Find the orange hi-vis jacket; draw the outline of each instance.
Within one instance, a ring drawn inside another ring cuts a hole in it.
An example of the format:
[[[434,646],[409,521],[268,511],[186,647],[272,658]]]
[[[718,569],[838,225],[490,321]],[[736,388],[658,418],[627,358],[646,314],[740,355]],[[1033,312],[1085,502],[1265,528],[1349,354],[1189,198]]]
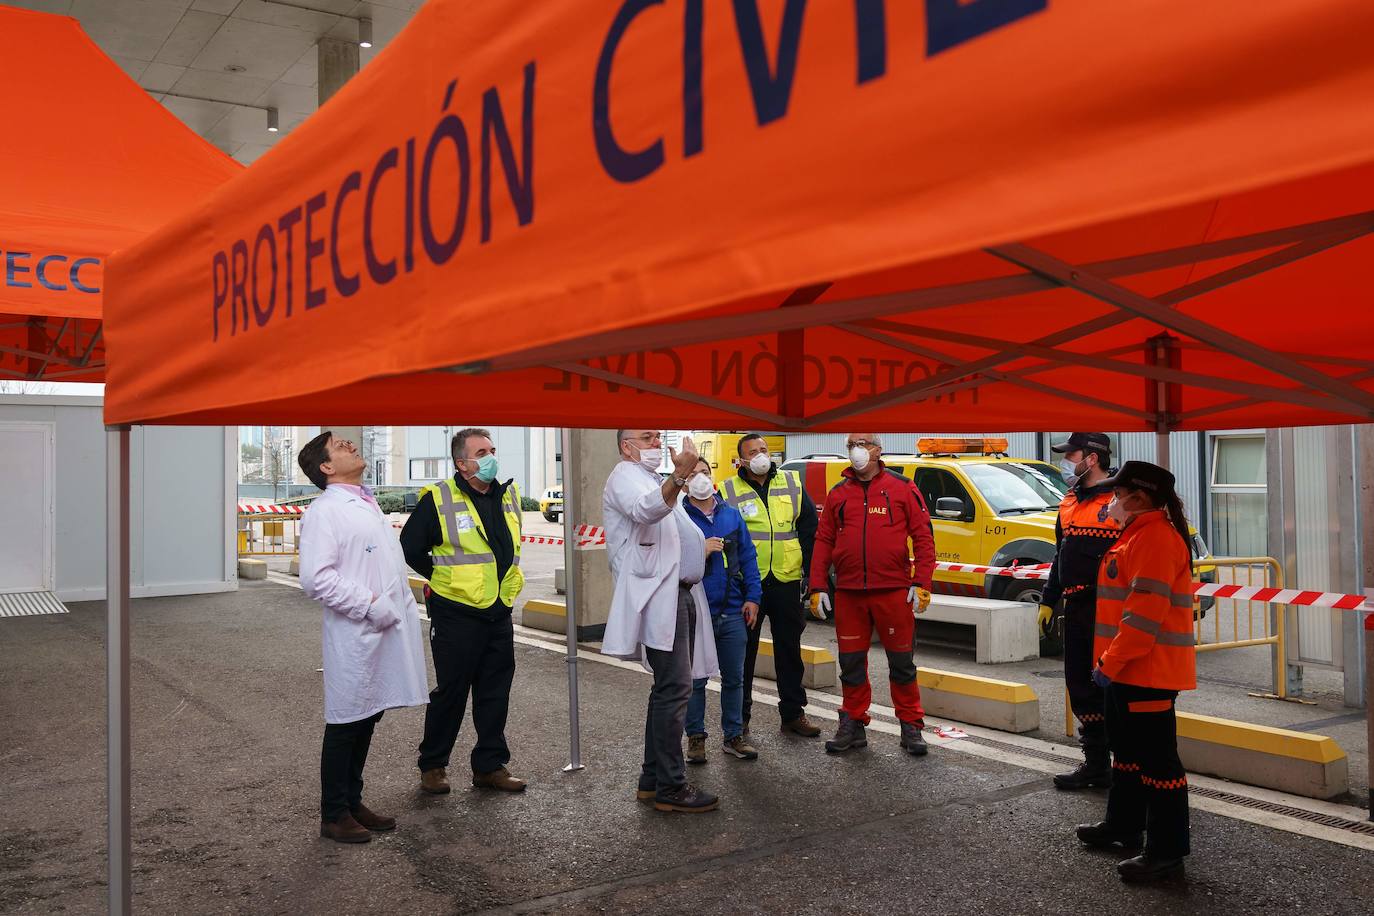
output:
[[[1119,541],[1103,557],[1098,576],[1094,654],[1104,674],[1113,681],[1143,687],[1176,691],[1196,688],[1192,565],[1190,552],[1162,509],[1140,515],[1126,528]]]

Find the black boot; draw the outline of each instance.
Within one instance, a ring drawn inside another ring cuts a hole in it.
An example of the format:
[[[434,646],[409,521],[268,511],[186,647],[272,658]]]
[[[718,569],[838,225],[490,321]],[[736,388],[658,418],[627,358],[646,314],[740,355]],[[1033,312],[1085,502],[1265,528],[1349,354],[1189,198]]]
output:
[[[923,737],[921,726],[901,721],[900,726],[901,735],[900,742],[900,747],[914,756],[922,756],[928,753],[928,746]]]
[[[867,744],[864,724],[852,718],[845,712],[840,712],[839,717],[839,724],[834,738],[825,743],[826,751],[832,753],[844,752],[854,748],[862,748]]]
[[[1117,845],[1130,849],[1142,848],[1143,844],[1143,833],[1117,830],[1104,822],[1088,825],[1079,825],[1076,829],[1076,834],[1079,840],[1086,845],[1093,848],[1106,848]]]
[[[1184,869],[1182,858],[1158,859],[1142,855],[1118,863],[1117,869],[1122,881],[1139,883],[1163,880],[1182,873]]]
[[[1112,781],[1111,769],[1105,757],[1095,759],[1093,755],[1089,755],[1083,764],[1070,773],[1060,774],[1053,777],[1054,784],[1059,790],[1074,791],[1095,788],[1110,788]]]

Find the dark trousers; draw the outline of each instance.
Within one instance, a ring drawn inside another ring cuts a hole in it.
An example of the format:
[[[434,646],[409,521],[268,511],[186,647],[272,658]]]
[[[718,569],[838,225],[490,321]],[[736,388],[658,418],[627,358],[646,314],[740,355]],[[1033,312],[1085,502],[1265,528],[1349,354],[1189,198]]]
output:
[[[802,683],[804,665],[801,656],[801,640],[806,624],[801,595],[801,582],[782,582],[769,575],[763,581],[759,618],[749,630],[745,658],[743,696],[743,723],[749,725],[752,708],[752,690],[763,619],[768,618],[773,644],[776,682],[779,693],[779,714],[783,722],[793,721],[802,715],[807,699]]]
[[[654,790],[661,794],[678,788],[686,782],[682,743],[688,703],[692,692],[692,653],[696,620],[695,604],[688,589],[679,587],[675,636],[672,651],[664,651],[645,647],[647,661],[653,673],[653,685],[650,692],[646,716],[644,756],[638,786],[641,791]]]
[[[1185,856],[1190,852],[1189,823],[1186,775],[1178,755],[1175,710],[1176,692],[1112,683],[1105,692],[1108,735],[1113,756],[1113,783],[1109,792],[1106,821],[1114,830],[1146,833],[1145,853],[1150,858],[1167,859]]]
[[[425,718],[424,734],[419,748],[418,767],[422,771],[448,766],[471,692],[472,719],[478,740],[470,756],[473,773],[488,773],[504,767],[511,758],[504,734],[515,667],[512,617],[508,614],[492,619],[452,612],[430,622],[430,641],[437,686],[431,691]]]
[[[1108,750],[1103,690],[1092,681],[1091,673],[1095,666],[1094,649],[1096,599],[1095,590],[1087,589],[1064,598],[1064,666],[1065,682],[1073,712],[1080,724],[1080,744],[1089,763],[1106,767],[1108,763]]]
[[[353,722],[340,724],[326,724],[322,744],[320,771],[321,777],[321,820],[333,822],[344,814],[358,809],[362,802],[363,779],[362,775],[376,723],[382,718],[383,712],[378,712],[373,716]]]

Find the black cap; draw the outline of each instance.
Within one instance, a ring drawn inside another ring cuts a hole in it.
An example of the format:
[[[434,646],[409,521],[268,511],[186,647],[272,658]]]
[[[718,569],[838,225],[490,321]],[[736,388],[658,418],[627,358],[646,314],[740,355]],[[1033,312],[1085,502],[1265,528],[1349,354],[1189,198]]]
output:
[[[1105,433],[1095,432],[1073,432],[1066,442],[1051,447],[1052,452],[1062,454],[1076,450],[1091,450],[1100,452],[1109,456],[1111,452],[1111,445],[1109,437]]]
[[[1175,493],[1175,477],[1169,470],[1148,462],[1131,460],[1124,463],[1115,475],[1102,482],[1101,486],[1116,488],[1135,489],[1158,495],[1169,495]]]

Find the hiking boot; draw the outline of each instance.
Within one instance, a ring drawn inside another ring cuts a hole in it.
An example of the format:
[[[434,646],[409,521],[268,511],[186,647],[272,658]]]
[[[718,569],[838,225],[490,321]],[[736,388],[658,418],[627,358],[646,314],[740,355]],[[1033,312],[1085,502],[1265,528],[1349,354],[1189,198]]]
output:
[[[651,804],[655,801],[656,795],[656,790],[652,789],[647,790],[641,789],[636,789],[636,801],[639,803]]]
[[[818,737],[821,733],[821,728],[810,722],[804,713],[796,718],[782,723],[780,728],[783,733],[790,733],[800,736],[810,738]],[[744,735],[748,736],[747,726]]]
[[[758,759],[758,752],[742,735],[724,742],[723,748],[726,753],[739,759],[748,760]]]
[[[1112,783],[1111,768],[1086,762],[1071,772],[1053,776],[1053,782],[1057,789],[1068,791],[1075,791],[1093,788],[1110,788]]]
[[[1112,827],[1103,821],[1097,824],[1079,825],[1076,829],[1076,835],[1082,843],[1092,848],[1107,848],[1117,845],[1130,849],[1141,848],[1143,844],[1143,834],[1137,831],[1122,831]]]
[[[699,765],[707,763],[706,750],[706,736],[704,735],[694,735],[688,736],[688,749],[686,755],[686,761],[688,764]]]
[[[716,810],[719,805],[719,798],[688,783],[676,789],[657,793],[654,802],[655,809],[666,812],[701,813]]]
[[[905,722],[900,722],[900,747],[914,756],[925,756],[928,751],[928,746],[923,737],[923,727],[917,724]]]
[[[750,737],[751,732],[750,729],[750,725],[748,721],[744,721],[742,731],[742,736],[746,738]]]
[[[358,823],[369,831],[380,832],[386,832],[396,829],[396,818],[376,814],[360,803],[357,808],[351,811],[352,816]]]
[[[472,781],[473,787],[488,788],[506,792],[516,793],[526,791],[526,781],[512,776],[504,766],[496,770],[486,773],[473,773]]]
[[[348,812],[333,821],[321,821],[320,837],[342,843],[366,843],[371,841],[371,833]]]
[[[1162,859],[1149,858],[1146,854],[1123,861],[1117,865],[1117,870],[1122,880],[1131,883],[1139,883],[1160,881],[1183,873],[1184,865],[1182,858]]]
[[[421,776],[420,788],[425,792],[431,794],[447,794],[452,790],[446,776],[446,770],[442,767],[422,771]]]
[[[828,753],[838,753],[847,751],[851,749],[865,747],[867,743],[864,724],[852,718],[846,712],[841,712],[839,716],[839,724],[833,739],[826,741],[825,748]]]

